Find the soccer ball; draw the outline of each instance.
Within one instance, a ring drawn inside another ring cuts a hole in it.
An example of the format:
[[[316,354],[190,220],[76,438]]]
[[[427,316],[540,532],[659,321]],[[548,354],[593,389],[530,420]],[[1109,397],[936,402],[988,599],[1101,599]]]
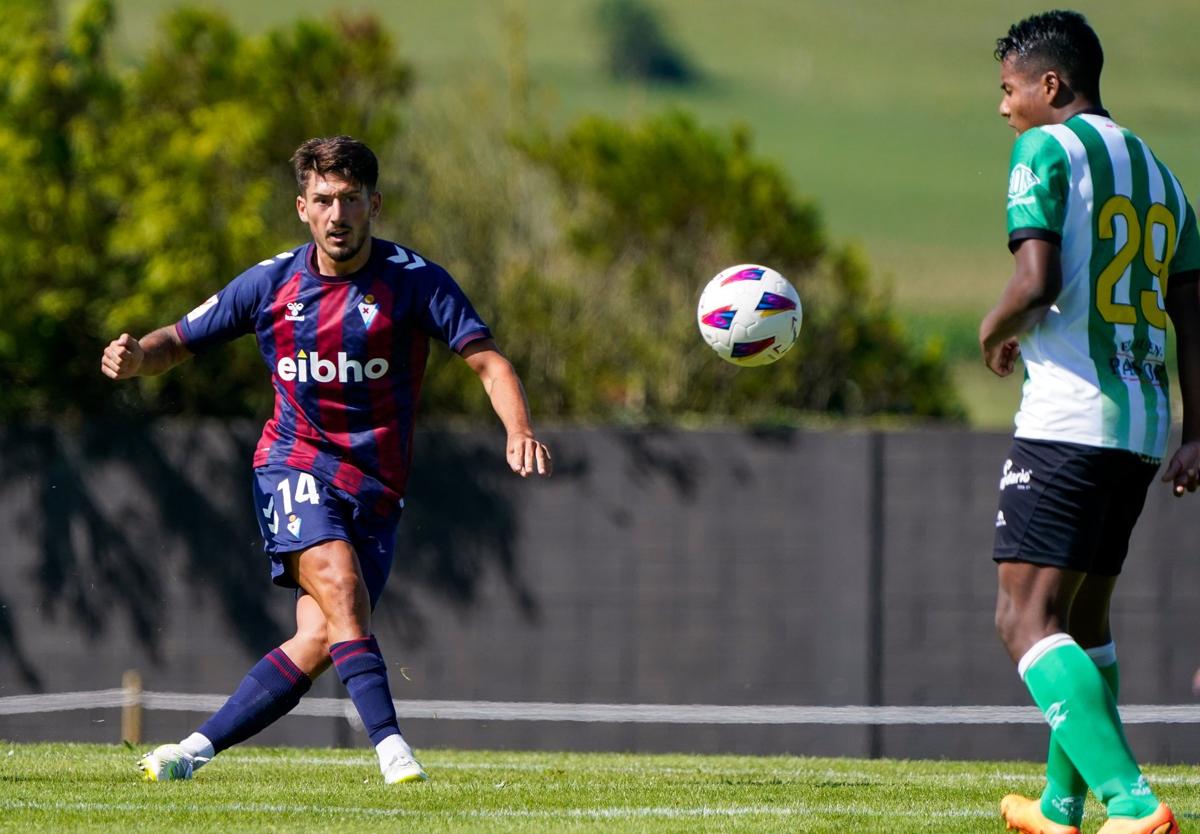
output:
[[[795,344],[802,322],[802,310],[798,293],[784,277],[772,269],[751,264],[728,267],[715,276],[707,285],[700,297],[697,313],[698,326],[704,339],[722,359],[740,366],[757,366],[772,363],[784,355]]]

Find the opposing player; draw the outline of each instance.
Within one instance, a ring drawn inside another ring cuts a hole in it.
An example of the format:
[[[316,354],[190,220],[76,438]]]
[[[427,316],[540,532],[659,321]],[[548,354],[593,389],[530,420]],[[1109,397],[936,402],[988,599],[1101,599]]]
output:
[[[1179,494],[1196,488],[1200,449],[1200,235],[1180,183],[1137,136],[1119,125],[1102,109],[1099,86],[1103,56],[1098,38],[1081,14],[1053,11],[1020,21],[997,44],[1003,94],[999,112],[1019,134],[1012,153],[1007,208],[1009,246],[1015,257],[1014,273],[999,301],[981,323],[980,342],[986,365],[1001,377],[1012,373],[1019,354],[1027,373],[1012,449],[1002,471],[994,553],[1000,579],[996,619],[999,634],[1051,729],[1046,788],[1039,800],[1007,795],[1000,805],[1007,827],[1032,834],[1079,834],[1088,787],[1108,810],[1102,834],[1166,834],[1179,831],[1171,810],[1157,799],[1130,752],[1116,708],[1118,680],[1117,655],[1109,624],[1109,601],[1148,489],[1163,455],[1171,423],[1164,361],[1168,313],[1176,328],[1184,411],[1183,442],[1163,477]]]
[[[381,207],[376,157],[367,146],[346,136],[305,141],[291,159],[298,185],[297,212],[312,233],[312,242],[259,262],[177,322],[136,340],[124,333],[103,351],[102,372],[115,380],[163,372],[188,358],[246,333],[255,333],[275,389],[275,407],[253,455],[255,508],[275,584],[296,589],[296,634],[257,663],[223,707],[181,743],[160,746],[138,762],[145,779],[156,781],[188,778],[223,749],[249,738],[290,711],[331,663],[344,683],[377,752],[385,782],[396,783],[427,778],[399,730],[381,650],[370,632],[370,617],[389,573],[412,452],[415,414],[431,336],[449,345],[478,374],[507,432],[506,458],[514,473],[550,475],[551,454],[532,432],[528,406],[520,381],[465,295],[445,270],[408,248],[370,236]]]

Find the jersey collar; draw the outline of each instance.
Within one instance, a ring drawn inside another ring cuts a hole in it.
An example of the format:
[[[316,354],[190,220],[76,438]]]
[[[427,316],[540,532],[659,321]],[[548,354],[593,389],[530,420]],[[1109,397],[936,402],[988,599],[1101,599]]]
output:
[[[317,267],[316,244],[310,241],[305,247],[303,259],[303,267],[306,273],[317,281],[326,284],[342,284],[353,283],[368,273],[382,252],[382,242],[379,238],[371,237],[371,253],[366,263],[359,269],[352,273],[342,276],[328,276],[321,273]]]

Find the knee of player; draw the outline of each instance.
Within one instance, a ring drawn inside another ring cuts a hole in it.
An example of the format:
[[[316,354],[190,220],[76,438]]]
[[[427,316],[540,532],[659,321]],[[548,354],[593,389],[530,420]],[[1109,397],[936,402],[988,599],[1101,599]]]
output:
[[[995,622],[998,635],[1011,657],[1016,660],[1022,656],[1040,640],[1051,635],[1065,631],[1063,625],[1064,619],[1048,606],[1028,604],[1020,605],[1010,604],[998,604],[996,613]]]

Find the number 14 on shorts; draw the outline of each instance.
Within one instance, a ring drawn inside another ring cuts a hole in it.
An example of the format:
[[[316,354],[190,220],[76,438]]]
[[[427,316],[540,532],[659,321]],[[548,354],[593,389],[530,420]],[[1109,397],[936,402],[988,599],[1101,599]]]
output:
[[[293,491],[291,478],[283,478],[276,484],[275,491],[280,494],[283,514],[288,519],[287,528],[293,536],[299,537],[301,521],[299,517],[293,514],[294,504],[308,503],[314,505],[320,504],[320,496],[313,476],[309,473],[297,473],[295,489]],[[273,535],[278,531],[279,515],[275,508],[275,496],[271,494],[267,507],[263,509],[264,516],[270,519],[267,527]]]

